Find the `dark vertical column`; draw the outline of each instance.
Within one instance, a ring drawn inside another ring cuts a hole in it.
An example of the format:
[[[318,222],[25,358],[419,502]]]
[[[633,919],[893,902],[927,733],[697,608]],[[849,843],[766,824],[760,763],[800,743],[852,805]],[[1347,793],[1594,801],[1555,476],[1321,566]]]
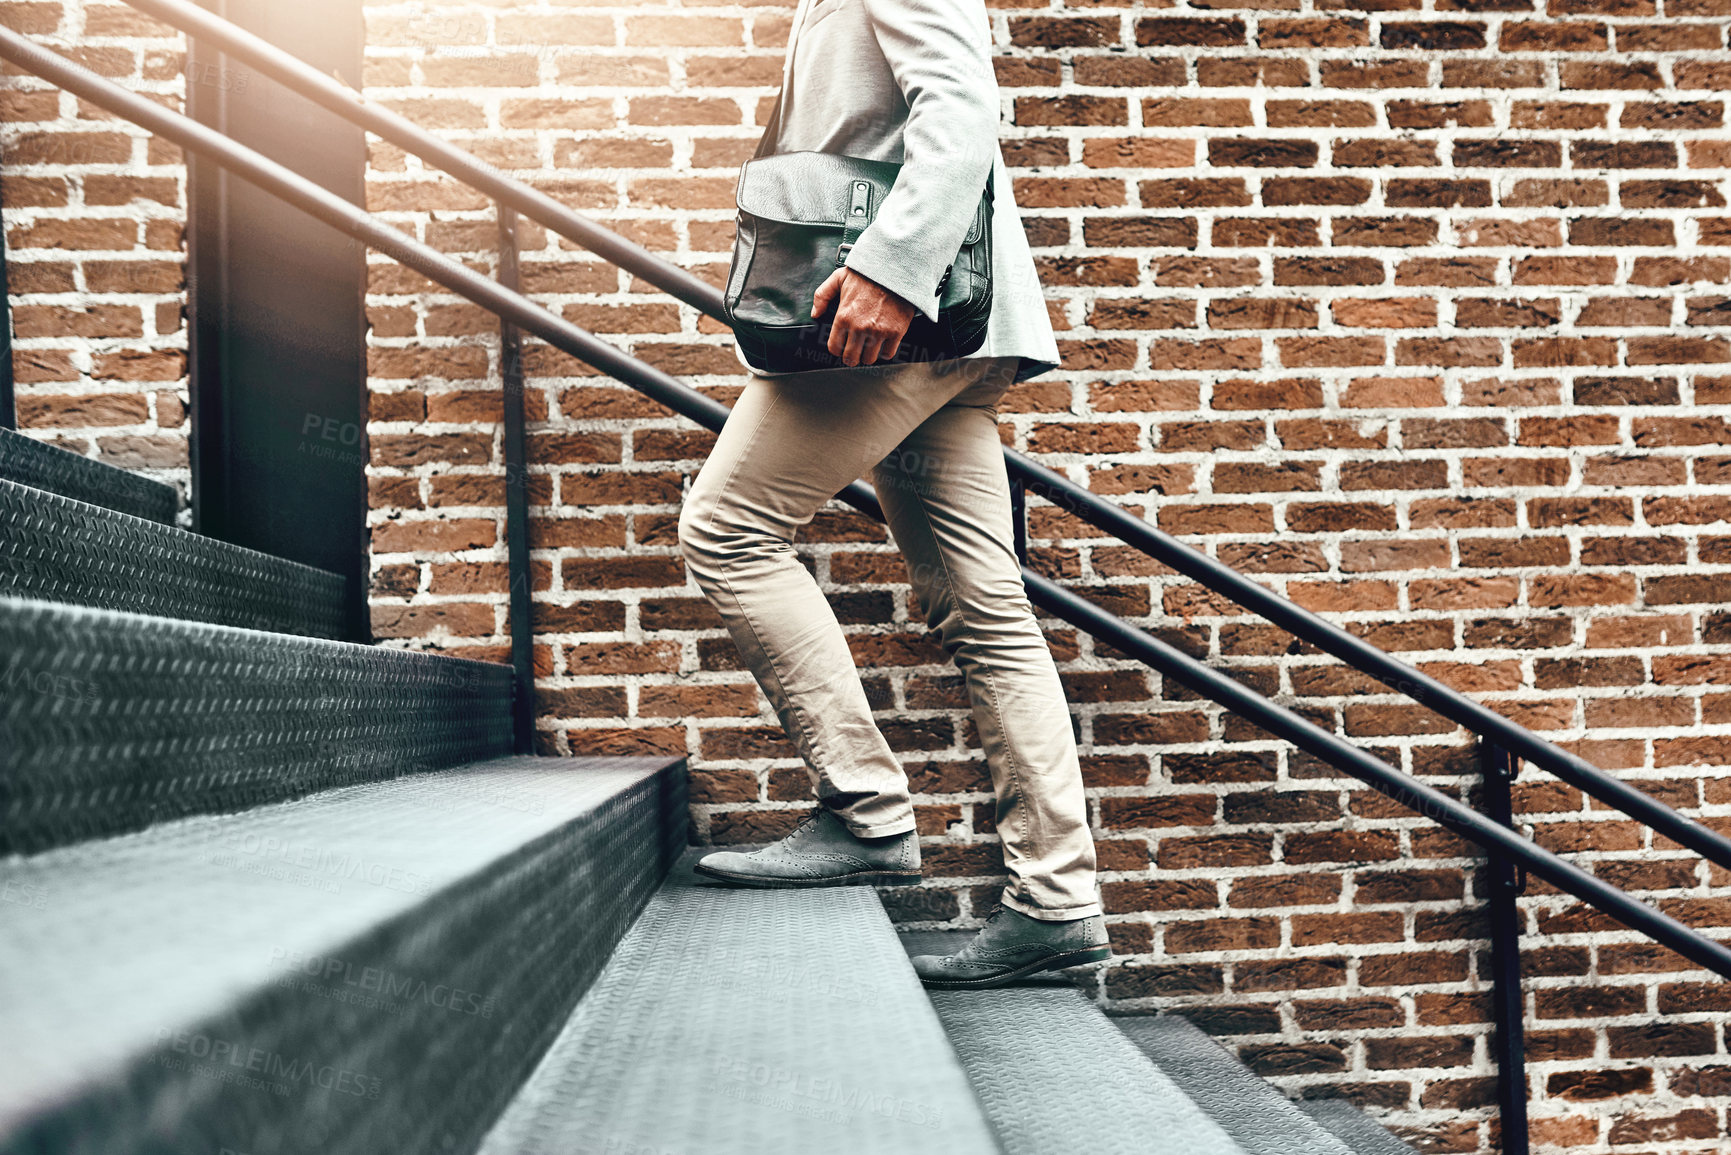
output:
[[[1490,923],[1493,1015],[1495,1026],[1493,1053],[1497,1065],[1499,1109],[1503,1155],[1527,1155],[1529,1148],[1526,1070],[1524,1052],[1524,1006],[1520,951],[1521,916],[1515,900],[1524,888],[1524,873],[1508,860],[1493,856],[1486,864],[1488,914]],[[1487,818],[1513,828],[1511,786],[1518,772],[1518,760],[1510,753],[1486,742],[1480,748],[1483,777],[1483,808]]]
[[[1013,548],[1018,561],[1023,565],[1029,564],[1025,482],[1019,477],[1010,477],[1010,490],[1013,542]]]
[[[4,228],[0,225],[0,428],[17,429],[12,352],[9,279],[7,273]]]
[[[534,752],[534,708],[533,643],[531,619],[532,583],[529,558],[524,381],[521,334],[517,326],[501,318],[501,361],[503,385],[503,435],[506,476],[506,526],[509,582],[508,614],[515,687],[513,702],[513,726],[516,750],[520,755]],[[496,205],[500,238],[500,283],[515,292],[520,287],[517,213],[504,205]]]
[[[365,252],[362,245],[193,156],[189,160],[189,288],[193,493],[196,529],[205,534],[341,574],[346,580],[347,637],[366,641],[366,445]],[[187,91],[190,114],[355,203],[364,204],[366,148],[363,132],[247,68],[195,43],[188,56]],[[205,0],[213,11],[352,84],[361,83],[364,40],[361,0]]]

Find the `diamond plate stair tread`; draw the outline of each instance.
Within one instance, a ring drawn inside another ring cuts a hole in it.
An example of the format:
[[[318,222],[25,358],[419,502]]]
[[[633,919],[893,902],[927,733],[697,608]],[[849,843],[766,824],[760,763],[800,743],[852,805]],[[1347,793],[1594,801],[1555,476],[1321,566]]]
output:
[[[1309,1100],[1299,1105],[1306,1115],[1340,1139],[1354,1155],[1417,1155],[1416,1149],[1405,1143],[1346,1100]]]
[[[70,452],[7,429],[0,429],[0,478],[159,523],[174,524],[180,498],[175,488]]]
[[[1012,986],[993,990],[929,992],[1007,1155],[1048,1155],[1075,1150],[1093,1155],[1147,1155],[1151,1151],[1173,1151],[1188,1155],[1245,1155],[1244,1150],[1144,1056],[1091,1002],[1075,989]]]
[[[646,908],[535,1073],[482,1144],[483,1155],[547,1155],[568,1152],[651,1152],[658,1155],[963,1155],[998,1151],[962,1069],[900,948],[880,903],[869,889],[747,890],[703,883],[689,870],[697,851],[683,861]]]
[[[187,620],[334,639],[342,633],[344,580],[339,576],[148,520],[0,479],[0,594]]]
[[[1247,1068],[1208,1035],[1178,1015],[1113,1017],[1112,1022],[1250,1155],[1353,1155],[1338,1137],[1316,1123],[1272,1085]]]
[[[355,783],[456,765],[511,753],[511,671],[503,665],[0,596],[0,853],[31,852],[195,813],[232,811]]]
[[[586,958],[591,978],[684,844],[683,760],[656,758],[506,758],[448,771],[350,787],[236,815],[193,818],[106,841],[0,861],[0,890],[11,900],[0,945],[0,1012],[8,1044],[0,1050],[0,1150],[102,1151],[123,1135],[126,1150],[233,1150],[255,1153],[442,1149],[464,1125],[470,1147],[521,1080],[582,992],[569,989]],[[162,1039],[179,1030],[305,1064],[348,1071],[379,1084],[377,1099],[305,1092],[285,1095],[167,1071],[189,1057]],[[464,1116],[424,1132],[446,1099],[469,1100]],[[367,983],[367,974],[390,976],[395,995]],[[424,1101],[442,1074],[451,1087],[434,1102]],[[518,1066],[503,1085],[485,1086],[488,1076]]]

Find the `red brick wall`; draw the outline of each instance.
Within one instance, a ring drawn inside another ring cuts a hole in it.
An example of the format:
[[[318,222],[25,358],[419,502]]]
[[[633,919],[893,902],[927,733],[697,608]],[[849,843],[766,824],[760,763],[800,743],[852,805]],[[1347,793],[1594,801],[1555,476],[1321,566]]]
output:
[[[57,445],[188,488],[182,232],[185,219],[185,173],[178,149],[7,66],[0,89],[0,190],[12,301],[19,426]],[[184,83],[182,39],[139,19],[122,3],[0,2],[0,23],[53,45],[99,73],[178,108]]]
[[[1065,369],[1019,387],[1005,405],[1005,437],[1021,448],[1594,761],[1731,830],[1731,354],[1723,324],[1731,254],[1724,123],[1729,8],[1710,0],[1436,0],[1247,0],[1241,8],[994,7],[1006,150],[1065,356]],[[1458,840],[1054,624],[1083,743],[1118,957],[1089,987],[1115,1008],[1184,1010],[1295,1095],[1351,1094],[1430,1151],[1495,1151],[1479,877]],[[533,349],[529,387],[541,745],[549,751],[679,751],[692,756],[698,833],[712,842],[761,838],[787,828],[807,798],[803,772],[676,555],[677,504],[710,439],[582,365]],[[370,93],[678,262],[719,280],[731,243],[731,186],[776,84],[790,6],[516,6],[369,4]],[[491,319],[375,257],[372,444],[376,631],[390,643],[501,655],[505,627],[498,357]],[[1543,1148],[1581,1152],[1711,1151],[1724,1145],[1731,1086],[1723,986],[1538,885],[1526,901],[1534,1132]],[[914,925],[973,925],[997,888],[987,780],[957,679],[920,628],[883,532],[839,508],[820,517],[799,548],[837,604],[890,734],[919,788],[928,886],[887,898]],[[1048,507],[1031,518],[1037,566],[1453,793],[1474,781],[1465,735]],[[726,399],[741,381],[723,329],[566,244],[529,229],[526,283],[552,309]],[[1703,928],[1731,927],[1731,881],[1538,773],[1526,775],[1516,805],[1538,840]],[[371,205],[414,235],[492,269],[496,234],[488,204],[384,145],[375,149]]]

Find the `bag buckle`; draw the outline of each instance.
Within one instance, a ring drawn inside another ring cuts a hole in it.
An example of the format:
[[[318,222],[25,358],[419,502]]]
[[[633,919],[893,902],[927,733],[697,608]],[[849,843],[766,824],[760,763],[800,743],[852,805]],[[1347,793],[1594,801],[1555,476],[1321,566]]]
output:
[[[868,181],[855,179],[852,183],[849,210],[843,228],[843,242],[839,245],[835,260],[837,266],[843,265],[857,238],[871,222],[872,212],[872,186]]]

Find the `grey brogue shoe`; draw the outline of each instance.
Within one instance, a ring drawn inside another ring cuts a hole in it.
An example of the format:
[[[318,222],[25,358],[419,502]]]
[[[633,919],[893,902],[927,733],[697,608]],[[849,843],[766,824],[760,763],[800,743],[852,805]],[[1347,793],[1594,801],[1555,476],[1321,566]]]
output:
[[[702,874],[742,886],[772,888],[795,888],[852,885],[917,885],[921,879],[918,833],[912,832],[870,839],[857,837],[827,808],[820,805],[790,835],[755,852],[720,851],[704,856],[694,867]]]
[[[945,956],[924,955],[912,957],[911,963],[925,986],[937,989],[983,989],[1002,986],[1041,971],[1056,970],[1109,959],[1111,953],[1103,918],[1097,915],[1068,921],[1040,921],[1007,907],[1000,907],[983,929],[957,954]]]

